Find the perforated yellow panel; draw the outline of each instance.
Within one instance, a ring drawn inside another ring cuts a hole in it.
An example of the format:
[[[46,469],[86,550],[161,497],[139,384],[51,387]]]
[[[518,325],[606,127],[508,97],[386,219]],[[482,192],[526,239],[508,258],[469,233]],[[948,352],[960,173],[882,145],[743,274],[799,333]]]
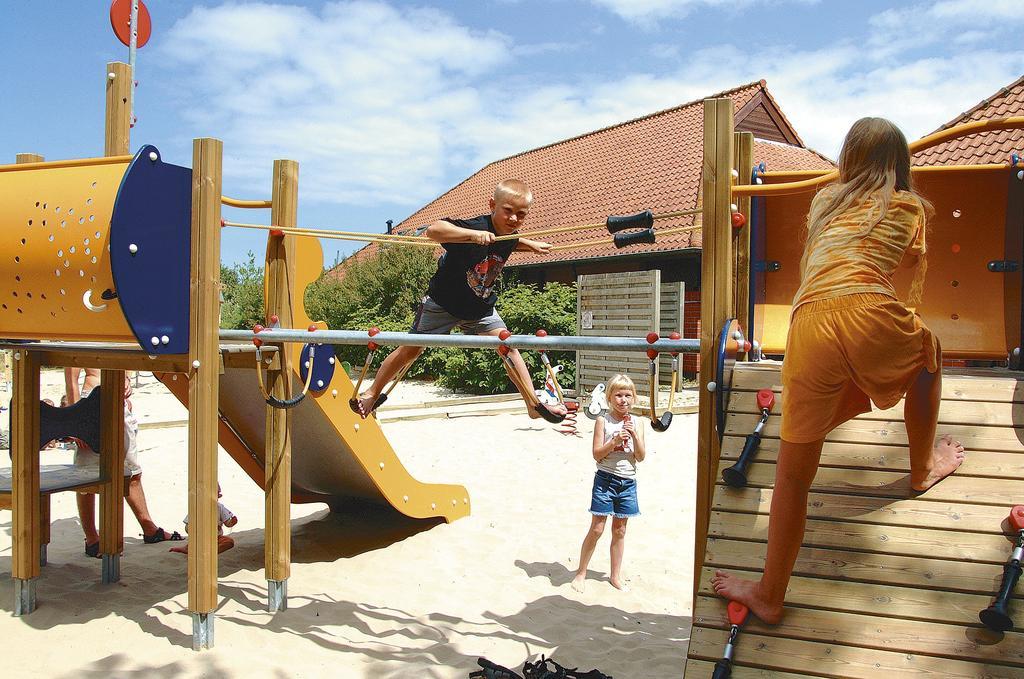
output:
[[[124,157],[115,162],[106,159],[0,166],[0,337],[18,339],[135,341],[116,299],[102,299],[105,291],[113,292],[108,241],[111,216],[117,191],[129,160]]]

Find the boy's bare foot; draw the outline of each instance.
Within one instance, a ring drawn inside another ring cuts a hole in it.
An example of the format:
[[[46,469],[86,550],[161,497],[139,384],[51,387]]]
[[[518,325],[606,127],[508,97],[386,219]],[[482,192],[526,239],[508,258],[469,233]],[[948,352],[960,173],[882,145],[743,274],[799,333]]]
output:
[[[629,592],[630,588],[629,587],[624,580],[615,579],[614,577],[609,579],[611,585],[617,589],[623,592]]]
[[[169,552],[185,554],[188,554],[188,545],[186,544],[183,546],[169,548]]]
[[[772,604],[761,592],[760,582],[753,581],[740,578],[735,575],[717,570],[711,581],[713,587],[718,594],[729,601],[736,601],[745,605],[760,619],[765,623],[773,625],[778,624],[782,618],[783,608],[781,604]]]
[[[952,436],[947,434],[941,437],[935,445],[932,454],[932,468],[922,482],[916,484],[912,481],[911,486],[914,490],[919,492],[927,490],[943,479],[955,472],[961,465],[965,458],[965,452],[961,443],[954,440]]]
[[[577,592],[582,593],[585,591],[585,574],[577,574],[572,581],[571,584],[572,589]]]

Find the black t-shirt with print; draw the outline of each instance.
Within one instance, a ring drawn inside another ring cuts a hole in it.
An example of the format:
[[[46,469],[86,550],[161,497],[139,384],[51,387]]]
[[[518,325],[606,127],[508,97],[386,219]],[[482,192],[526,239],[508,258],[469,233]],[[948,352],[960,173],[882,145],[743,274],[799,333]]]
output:
[[[506,261],[518,243],[517,238],[483,246],[470,243],[442,243],[445,252],[438,261],[438,267],[429,284],[428,295],[449,313],[462,320],[475,320],[491,315],[497,297],[494,286]],[[495,233],[490,214],[486,214],[467,220],[446,218],[443,220],[462,228]]]

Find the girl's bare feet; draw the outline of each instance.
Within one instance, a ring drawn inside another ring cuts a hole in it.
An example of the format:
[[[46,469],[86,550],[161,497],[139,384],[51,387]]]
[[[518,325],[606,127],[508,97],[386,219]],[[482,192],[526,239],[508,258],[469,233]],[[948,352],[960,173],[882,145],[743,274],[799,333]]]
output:
[[[574,591],[581,593],[583,593],[585,589],[585,573],[583,574],[577,573],[571,583],[571,586]]]
[[[624,580],[619,580],[614,578],[610,578],[610,582],[612,586],[619,590],[623,592],[629,592],[630,588],[629,587]]]
[[[740,578],[735,575],[717,570],[711,581],[713,587],[718,594],[729,601],[736,601],[745,605],[760,619],[765,623],[773,625],[777,624],[782,620],[783,607],[781,603],[775,604],[769,601],[762,593],[760,583]]]
[[[925,491],[956,471],[961,465],[965,458],[965,452],[961,443],[954,440],[952,436],[947,434],[941,437],[935,445],[932,452],[932,467],[927,473],[924,479],[919,482],[914,482],[912,473],[911,486],[915,491]]]

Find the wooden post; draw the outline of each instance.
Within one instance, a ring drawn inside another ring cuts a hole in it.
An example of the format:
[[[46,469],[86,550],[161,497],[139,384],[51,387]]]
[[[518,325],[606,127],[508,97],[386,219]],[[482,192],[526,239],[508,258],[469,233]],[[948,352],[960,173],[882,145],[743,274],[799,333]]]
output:
[[[104,156],[124,155],[130,153],[130,146],[132,79],[130,66],[122,62],[109,62],[106,67],[105,75],[106,83],[106,104]]]
[[[40,367],[38,358],[32,351],[16,350],[13,354],[13,399],[11,403],[11,429],[10,436],[12,467],[12,538],[13,544],[11,570],[15,588],[14,616],[24,615],[36,610],[35,579],[40,575],[40,501],[39,437],[40,433],[39,408],[40,384]]]
[[[123,462],[126,452],[124,445],[124,370],[102,370],[101,375],[101,437],[100,464],[105,480],[100,493],[100,548],[102,556],[102,583],[112,583],[120,580],[120,554],[123,550],[124,516],[124,491]],[[130,153],[132,77],[130,66],[121,62],[109,62],[106,67],[106,93],[104,156],[126,155]]]
[[[100,416],[101,427],[100,450],[100,470],[104,480],[100,494],[100,551],[102,555],[102,582],[106,584],[120,581],[120,555],[123,550],[124,518],[124,481],[123,468],[126,451],[124,445],[124,386],[125,376],[122,370],[101,370]]]
[[[746,224],[739,231],[734,240],[735,255],[733,265],[734,276],[735,312],[739,325],[747,339],[752,339],[750,311],[750,278],[751,216],[750,211],[751,197],[744,195],[735,200],[738,210],[746,219]],[[735,168],[738,172],[737,184],[750,184],[753,161],[753,133],[743,132],[734,135],[735,157]]]
[[[696,598],[705,553],[711,504],[721,448],[716,430],[715,401],[714,394],[708,390],[708,384],[715,381],[718,336],[727,319],[731,317],[734,303],[731,272],[732,256],[731,212],[730,208],[733,156],[733,102],[728,98],[704,100],[704,148],[702,202],[701,336],[695,541],[693,589]]]
[[[268,405],[266,412],[265,460],[265,569],[268,586],[268,611],[287,610],[287,581],[290,573],[291,440],[292,410],[275,408]],[[293,328],[292,285],[295,275],[294,236],[271,235],[268,240],[266,258],[266,311],[269,316],[276,313],[282,328]],[[273,170],[271,223],[280,226],[295,226],[297,222],[298,188],[298,163],[291,160],[275,160]],[[279,368],[268,372],[270,392],[279,400],[291,397],[292,380],[290,364],[290,345],[282,343],[279,347]]]
[[[40,510],[39,562],[42,567],[47,564],[47,546],[50,541],[50,495],[40,496]],[[18,153],[15,160],[16,164],[42,162],[46,159],[41,154],[27,153]],[[0,373],[0,383],[6,383],[10,378],[12,367],[0,355]]]
[[[193,648],[197,650],[213,647],[214,612],[217,602],[217,473],[219,388],[218,353],[220,275],[220,234],[223,143],[217,139],[204,138],[193,140],[193,161],[191,238],[189,358],[191,365],[189,389],[189,504],[188,606],[193,618]]]

